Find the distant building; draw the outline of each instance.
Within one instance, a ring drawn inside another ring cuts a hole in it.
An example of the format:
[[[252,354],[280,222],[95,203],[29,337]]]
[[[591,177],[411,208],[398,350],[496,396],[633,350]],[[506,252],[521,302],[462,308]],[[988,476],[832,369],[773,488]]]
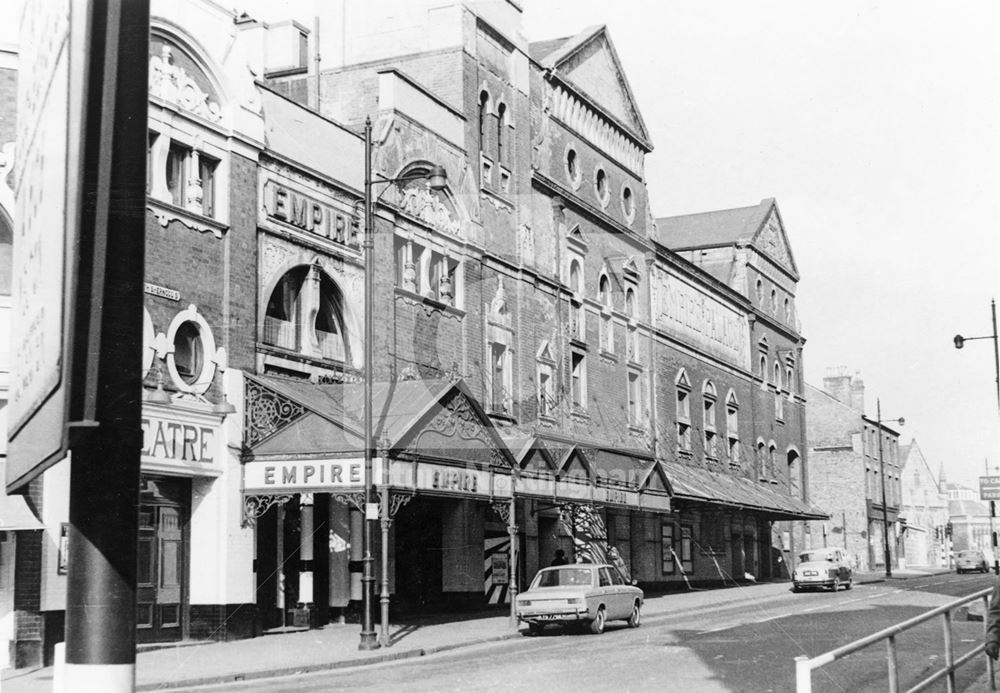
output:
[[[885,567],[883,531],[887,524],[891,566],[897,567],[904,547],[900,541],[901,468],[897,432],[864,415],[864,384],[860,374],[850,375],[843,369],[835,369],[824,378],[822,390],[807,384],[807,439],[809,443],[810,472],[807,477],[808,496],[811,502],[831,515],[830,521],[809,523],[811,536],[806,539],[814,546],[843,546],[860,570],[877,570]],[[883,515],[882,468],[885,473],[885,515]],[[879,456],[879,436],[882,440],[881,464]]]
[[[949,519],[952,529],[952,552],[970,549],[975,549],[992,552],[990,507],[988,502],[979,501],[979,491],[956,483],[946,483]]]
[[[948,565],[948,548],[946,532],[949,510],[947,493],[930,467],[914,438],[910,444],[900,448],[900,456],[903,462],[901,475],[902,503],[900,511],[904,529],[903,538],[908,565],[913,566],[939,567]]]

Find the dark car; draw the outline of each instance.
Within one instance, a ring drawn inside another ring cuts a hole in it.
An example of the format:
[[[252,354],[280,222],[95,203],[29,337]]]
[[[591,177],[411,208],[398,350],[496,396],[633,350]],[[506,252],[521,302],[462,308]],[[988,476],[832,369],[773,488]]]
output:
[[[958,573],[972,572],[974,571],[984,573],[989,572],[989,567],[984,552],[977,550],[964,550],[958,552],[955,557],[956,563],[956,568]]]

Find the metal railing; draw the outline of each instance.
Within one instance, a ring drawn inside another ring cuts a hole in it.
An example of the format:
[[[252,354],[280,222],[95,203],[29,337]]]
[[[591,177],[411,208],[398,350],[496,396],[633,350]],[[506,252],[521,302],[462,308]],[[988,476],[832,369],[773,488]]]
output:
[[[899,673],[898,669],[896,636],[938,616],[942,617],[943,626],[945,666],[905,691],[915,693],[924,689],[943,678],[947,678],[947,693],[955,693],[955,673],[957,669],[984,651],[984,642],[955,659],[952,629],[952,614],[961,607],[980,599],[984,602],[984,636],[986,627],[986,615],[992,588],[987,588],[934,609],[926,613],[882,630],[866,637],[812,658],[801,656],[795,658],[796,672],[796,693],[812,693],[812,671],[881,641],[886,641],[887,652],[888,692],[899,693]],[[991,690],[996,690],[993,659],[986,657]]]

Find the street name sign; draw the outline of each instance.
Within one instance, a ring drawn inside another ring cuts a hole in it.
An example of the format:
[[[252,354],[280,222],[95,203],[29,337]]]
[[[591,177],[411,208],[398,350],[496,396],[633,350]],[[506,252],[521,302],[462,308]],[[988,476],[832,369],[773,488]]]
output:
[[[1000,500],[1000,476],[979,476],[980,494],[980,500],[987,501]]]

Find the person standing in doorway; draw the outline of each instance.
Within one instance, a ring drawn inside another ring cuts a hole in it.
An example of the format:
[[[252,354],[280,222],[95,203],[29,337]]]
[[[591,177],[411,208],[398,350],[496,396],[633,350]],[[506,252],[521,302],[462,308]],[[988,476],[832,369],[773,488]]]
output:
[[[554,557],[551,565],[554,566],[567,565],[569,562],[567,558],[563,549],[556,549]]]

